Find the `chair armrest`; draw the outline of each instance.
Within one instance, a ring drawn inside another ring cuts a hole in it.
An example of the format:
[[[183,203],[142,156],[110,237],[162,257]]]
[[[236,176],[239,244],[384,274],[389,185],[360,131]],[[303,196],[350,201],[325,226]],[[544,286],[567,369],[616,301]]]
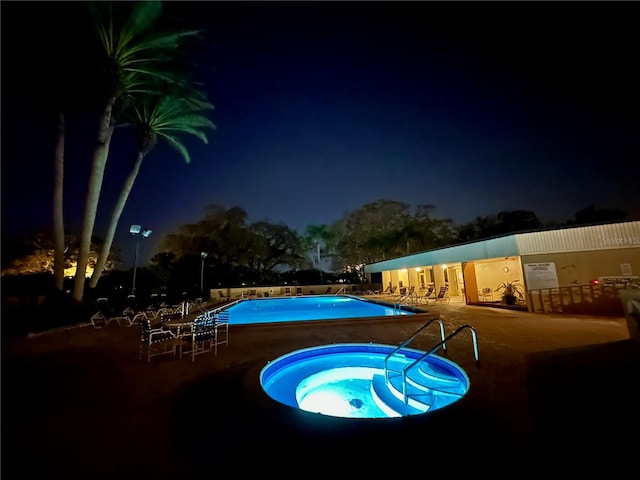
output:
[[[150,338],[153,339],[154,337],[161,336],[167,336],[167,334],[174,338],[178,338],[177,337],[171,330],[160,328],[152,328],[149,333]]]

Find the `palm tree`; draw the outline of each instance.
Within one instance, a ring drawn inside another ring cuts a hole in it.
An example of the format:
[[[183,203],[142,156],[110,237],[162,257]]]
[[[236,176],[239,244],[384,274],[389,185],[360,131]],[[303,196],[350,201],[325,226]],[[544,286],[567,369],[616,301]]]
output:
[[[188,91],[181,94],[157,97],[146,101],[140,106],[132,106],[133,122],[136,129],[136,157],[131,170],[124,184],[113,211],[107,231],[102,250],[89,284],[89,288],[95,288],[106,264],[119,220],[138,174],[143,161],[160,139],[164,139],[182,156],[186,163],[190,162],[190,153],[178,137],[183,134],[190,134],[207,143],[207,136],[202,130],[206,128],[215,129],[215,125],[202,112],[215,108],[198,92],[193,90],[190,97],[186,96]]]
[[[65,246],[64,235],[63,198],[64,164],[65,119],[65,114],[59,111],[58,116],[56,139],[57,137],[54,159],[54,187],[53,220],[54,258],[53,267],[55,288],[62,291],[64,287]]]
[[[93,2],[89,4],[92,12],[102,54],[99,73],[102,101],[96,144],[93,154],[80,241],[77,267],[72,294],[73,299],[80,302],[83,298],[88,257],[110,144],[114,129],[113,119],[114,109],[121,108],[135,96],[152,94],[159,80],[172,83],[180,82],[170,73],[176,67],[172,61],[177,58],[179,49],[187,40],[196,36],[200,32],[191,30],[172,32],[154,30],[162,9],[161,1],[147,1],[119,4],[108,2]],[[122,5],[131,9],[123,22],[116,9]]]
[[[319,269],[320,267],[321,255],[321,241],[325,243],[331,239],[333,235],[331,229],[325,224],[315,226],[317,225],[307,225],[306,230],[307,239],[311,242],[315,244],[317,251],[316,267]]]
[[[63,291],[67,246],[65,238],[64,213],[63,207],[66,121],[67,115],[78,111],[79,106],[84,106],[83,89],[78,89],[76,85],[84,83],[84,61],[87,57],[86,52],[87,42],[77,40],[91,31],[80,30],[75,23],[72,30],[69,26],[57,24],[55,26],[46,24],[44,28],[37,28],[46,40],[39,48],[43,48],[39,64],[43,70],[48,72],[47,81],[42,90],[37,93],[43,95],[41,103],[47,105],[55,115],[54,121],[55,139],[53,174],[53,213],[52,218],[54,287],[59,291]],[[41,15],[48,15],[56,11],[62,18],[74,19],[78,23],[76,7],[72,5],[62,5],[51,12],[41,11]],[[86,25],[86,21],[82,18],[79,24]]]

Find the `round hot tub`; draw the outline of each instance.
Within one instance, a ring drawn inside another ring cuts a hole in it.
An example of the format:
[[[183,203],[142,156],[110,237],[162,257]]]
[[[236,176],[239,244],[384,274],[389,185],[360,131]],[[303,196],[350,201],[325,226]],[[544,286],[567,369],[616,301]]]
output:
[[[359,418],[386,418],[425,414],[456,402],[468,392],[470,384],[467,374],[458,364],[434,354],[425,355],[423,351],[407,348],[397,350],[395,346],[379,344],[355,344],[326,345],[298,350],[282,356],[268,363],[260,372],[260,383],[267,395],[277,402],[302,410],[334,417]]]

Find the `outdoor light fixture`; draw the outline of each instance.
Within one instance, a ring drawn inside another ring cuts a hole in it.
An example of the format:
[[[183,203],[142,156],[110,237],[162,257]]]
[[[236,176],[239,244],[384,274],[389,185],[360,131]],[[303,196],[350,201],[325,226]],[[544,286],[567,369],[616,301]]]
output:
[[[148,229],[144,229],[139,225],[130,225],[130,232],[133,236],[140,234],[142,238],[147,238],[152,234],[152,230]],[[134,260],[134,266],[132,286],[131,295],[134,296],[135,294],[135,289],[137,269],[137,263],[139,251],[139,246],[140,236],[136,240],[136,246]]]
[[[203,251],[201,253],[201,260],[202,258],[201,267],[201,276],[200,289],[202,293],[204,289],[203,290],[204,270],[204,264],[206,257],[207,259],[208,253]]]

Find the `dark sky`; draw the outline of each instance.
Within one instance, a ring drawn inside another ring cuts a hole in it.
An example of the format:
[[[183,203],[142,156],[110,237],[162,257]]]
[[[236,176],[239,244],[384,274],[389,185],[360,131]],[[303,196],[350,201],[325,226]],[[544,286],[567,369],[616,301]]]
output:
[[[459,224],[504,210],[526,209],[535,212],[542,221],[565,221],[590,204],[600,208],[622,208],[640,219],[639,148],[640,81],[637,64],[640,41],[637,2],[241,2],[171,2],[166,12],[205,29],[210,46],[201,61],[214,67],[203,79],[215,110],[210,116],[217,126],[206,145],[187,138],[193,159],[190,164],[161,144],[146,158],[120,223],[115,246],[124,249],[125,267],[134,262],[128,225],[138,222],[155,233],[141,244],[141,259],[148,260],[160,235],[203,218],[206,205],[241,206],[252,221],[282,222],[303,234],[306,225],[330,224],[365,204],[384,198],[411,204],[435,204],[434,218],[450,218]],[[52,154],[37,108],[20,88],[7,90],[21,75],[15,59],[25,62],[25,34],[34,24],[22,20],[41,4],[3,1],[2,7],[2,233],[18,234],[51,228]],[[65,199],[68,226],[78,227],[82,214],[90,152],[72,144],[72,135],[94,136],[83,124],[70,126]],[[96,229],[101,235],[124,173],[120,165],[126,157],[126,133],[115,132]]]

